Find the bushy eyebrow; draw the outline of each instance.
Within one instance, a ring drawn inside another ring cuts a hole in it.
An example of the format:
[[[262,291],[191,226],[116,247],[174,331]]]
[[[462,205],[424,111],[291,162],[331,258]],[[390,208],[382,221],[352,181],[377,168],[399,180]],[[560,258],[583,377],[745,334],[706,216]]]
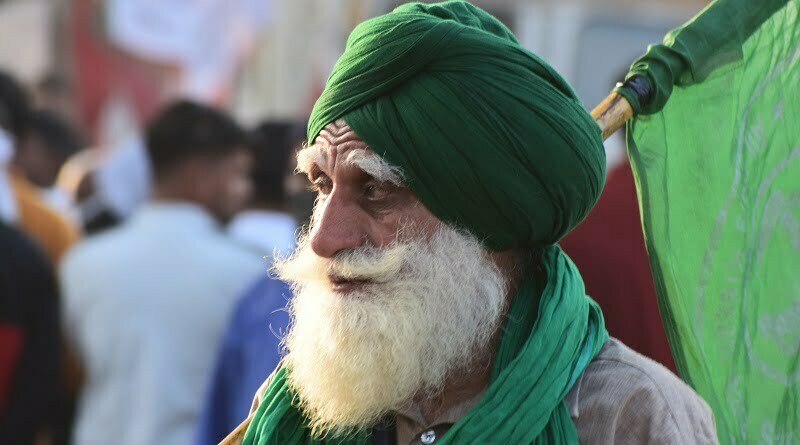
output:
[[[347,165],[354,165],[378,181],[391,183],[396,186],[403,186],[403,175],[401,169],[391,165],[382,158],[373,152],[362,149],[353,149],[346,152],[344,158],[340,161]],[[297,155],[297,171],[307,174],[311,172],[315,165],[324,165],[326,155],[320,145],[310,145],[299,151]]]
[[[309,174],[315,165],[322,164],[324,161],[321,147],[314,145],[306,146],[299,151],[296,156],[297,166],[296,171],[300,173]]]

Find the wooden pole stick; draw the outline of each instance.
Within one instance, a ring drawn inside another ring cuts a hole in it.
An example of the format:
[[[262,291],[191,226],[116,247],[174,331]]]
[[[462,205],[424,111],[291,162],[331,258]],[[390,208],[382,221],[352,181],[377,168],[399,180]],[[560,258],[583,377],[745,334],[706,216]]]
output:
[[[596,107],[591,111],[591,115],[599,125],[602,131],[602,137],[604,141],[625,124],[633,115],[633,109],[628,101],[622,96],[616,92],[612,92]]]

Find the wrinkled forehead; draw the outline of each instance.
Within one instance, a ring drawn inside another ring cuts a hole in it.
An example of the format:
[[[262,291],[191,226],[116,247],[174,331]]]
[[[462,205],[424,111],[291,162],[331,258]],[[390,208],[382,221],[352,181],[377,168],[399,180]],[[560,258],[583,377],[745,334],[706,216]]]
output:
[[[399,186],[403,184],[403,174],[399,168],[391,165],[373,151],[355,132],[343,119],[339,119],[325,126],[311,144],[299,151],[297,157],[298,170],[308,175],[315,167],[325,170],[327,166],[333,166],[337,164],[354,165],[376,179],[392,183]]]

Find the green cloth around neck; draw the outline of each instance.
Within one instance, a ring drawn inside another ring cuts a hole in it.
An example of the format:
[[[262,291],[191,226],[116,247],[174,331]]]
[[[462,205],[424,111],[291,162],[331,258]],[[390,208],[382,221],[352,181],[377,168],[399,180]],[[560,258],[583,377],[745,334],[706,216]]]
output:
[[[308,139],[312,142],[324,126],[341,117],[374,151],[404,172],[407,186],[433,214],[452,225],[469,230],[494,251],[520,247],[544,247],[555,243],[587,215],[599,196],[605,180],[605,159],[600,130],[566,81],[543,60],[521,47],[511,32],[494,17],[469,3],[457,1],[434,4],[408,3],[388,14],[366,21],[355,28],[309,118]]]
[[[546,248],[541,258],[543,283],[538,282],[533,273],[524,281],[513,300],[505,321],[498,345],[488,388],[480,401],[441,438],[439,444],[495,443],[500,444],[578,444],[577,434],[563,399],[577,379],[608,338],[600,309],[585,293],[583,283],[575,266],[557,245]],[[262,399],[243,440],[244,445],[291,444],[371,444],[370,432],[364,432],[353,438],[327,438],[319,440],[313,438],[301,411],[291,404],[295,396],[287,385],[286,374],[291,371],[282,366],[276,372]]]

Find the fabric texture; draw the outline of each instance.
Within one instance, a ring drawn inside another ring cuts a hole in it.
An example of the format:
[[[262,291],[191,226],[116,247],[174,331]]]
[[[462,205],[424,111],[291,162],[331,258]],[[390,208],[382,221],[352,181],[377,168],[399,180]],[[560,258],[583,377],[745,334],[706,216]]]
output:
[[[583,284],[576,268],[558,246],[551,246],[542,254],[542,274],[531,275],[521,286],[511,305],[497,348],[489,385],[479,403],[456,423],[438,443],[558,443],[577,443],[577,434],[563,399],[572,386],[608,338],[599,307],[585,294]],[[301,412],[292,404],[293,394],[286,382],[287,369],[281,366],[273,377],[244,437],[243,444],[253,445],[309,443],[370,443],[369,432],[362,432],[354,438],[330,438],[314,440]]]
[[[153,443],[168,445],[191,444],[207,386],[213,370],[215,355],[237,300],[246,287],[265,274],[267,262],[227,238],[212,216],[199,206],[186,202],[163,202],[144,205],[125,224],[88,239],[67,253],[60,267],[65,331],[83,361],[87,382],[78,401],[73,442],[87,445],[112,443],[122,445]]]
[[[580,443],[587,444],[707,444],[717,443],[713,414],[708,406],[692,389],[666,368],[634,351],[615,338],[610,338],[591,362],[564,398],[565,404],[575,425]],[[397,444],[421,443],[421,436],[435,425],[455,423],[474,406],[481,394],[476,398],[464,401],[427,424],[419,410],[398,412],[396,422]]]
[[[468,229],[495,251],[516,247],[541,247],[553,244],[584,218],[600,194],[605,177],[605,159],[600,130],[565,80],[543,60],[521,47],[512,33],[493,16],[466,2],[456,1],[434,4],[411,3],[400,6],[391,13],[366,21],[354,29],[309,119],[308,138],[311,142],[325,125],[341,117],[377,153],[406,173],[406,185],[433,213],[446,222]]]
[[[707,403],[684,382],[661,365],[638,354],[617,340],[612,338],[588,366],[565,399],[579,435],[579,444],[718,444],[713,414]]]
[[[710,3],[708,7],[685,25],[675,29],[666,35],[662,44],[651,45],[646,53],[635,61],[626,78],[636,75],[645,76],[653,89],[653,98],[648,104],[641,104],[627,88],[618,89],[632,104],[636,113],[651,114],[658,112],[664,107],[671,95],[674,86],[686,86],[702,82],[713,72],[722,66],[741,60],[743,43],[776,11],[786,4],[788,0],[761,0],[757,2],[746,0],[717,0]]]
[[[795,443],[800,437],[800,264],[800,83],[800,0],[724,0],[714,2],[699,16],[667,36],[664,44],[654,47],[634,65],[631,74],[644,75],[656,85],[656,100],[628,126],[629,150],[638,187],[645,233],[661,310],[679,373],[712,405],[721,443]]]

